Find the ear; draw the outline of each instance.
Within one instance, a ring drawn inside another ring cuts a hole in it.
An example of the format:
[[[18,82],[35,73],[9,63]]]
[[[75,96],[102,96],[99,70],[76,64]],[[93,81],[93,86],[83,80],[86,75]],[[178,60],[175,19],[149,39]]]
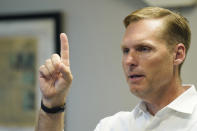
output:
[[[180,43],[176,45],[174,49],[174,65],[179,65],[184,62],[186,55],[186,51],[185,53],[186,48],[185,48],[184,44]]]

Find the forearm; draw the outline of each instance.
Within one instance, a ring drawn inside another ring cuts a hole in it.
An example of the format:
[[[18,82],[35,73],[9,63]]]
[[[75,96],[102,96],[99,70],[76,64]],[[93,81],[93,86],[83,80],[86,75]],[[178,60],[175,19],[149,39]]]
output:
[[[52,114],[44,112],[42,109],[40,109],[38,118],[36,128],[35,126],[35,131],[63,131],[64,125],[64,112]]]

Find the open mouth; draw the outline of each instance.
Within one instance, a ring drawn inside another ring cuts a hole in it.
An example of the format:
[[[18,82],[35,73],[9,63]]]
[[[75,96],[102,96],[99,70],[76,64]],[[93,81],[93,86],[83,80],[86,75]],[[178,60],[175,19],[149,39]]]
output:
[[[145,76],[143,75],[133,74],[135,75],[131,75],[128,77],[129,79],[132,83],[136,83],[137,81],[137,83],[143,80]]]
[[[136,78],[144,77],[144,75],[131,75],[128,77],[133,79]]]

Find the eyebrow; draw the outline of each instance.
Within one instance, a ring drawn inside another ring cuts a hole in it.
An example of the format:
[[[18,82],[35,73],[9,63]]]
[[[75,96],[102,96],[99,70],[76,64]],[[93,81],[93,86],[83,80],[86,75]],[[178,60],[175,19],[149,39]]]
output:
[[[121,49],[127,48],[126,47],[126,46],[122,44],[121,45]]]
[[[140,42],[134,45],[134,48],[141,46],[149,46],[153,47],[154,46],[150,43],[152,42],[145,41],[147,42]],[[123,42],[121,45],[121,49],[128,48]]]

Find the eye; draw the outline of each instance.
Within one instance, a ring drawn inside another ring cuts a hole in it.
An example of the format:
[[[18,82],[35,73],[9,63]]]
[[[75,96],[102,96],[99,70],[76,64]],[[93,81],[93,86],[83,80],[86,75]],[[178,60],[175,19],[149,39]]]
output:
[[[152,48],[147,46],[139,46],[139,48],[138,46],[136,50],[140,52],[147,52],[151,51]]]
[[[129,50],[129,48],[123,48],[122,50],[123,54],[128,54]]]

